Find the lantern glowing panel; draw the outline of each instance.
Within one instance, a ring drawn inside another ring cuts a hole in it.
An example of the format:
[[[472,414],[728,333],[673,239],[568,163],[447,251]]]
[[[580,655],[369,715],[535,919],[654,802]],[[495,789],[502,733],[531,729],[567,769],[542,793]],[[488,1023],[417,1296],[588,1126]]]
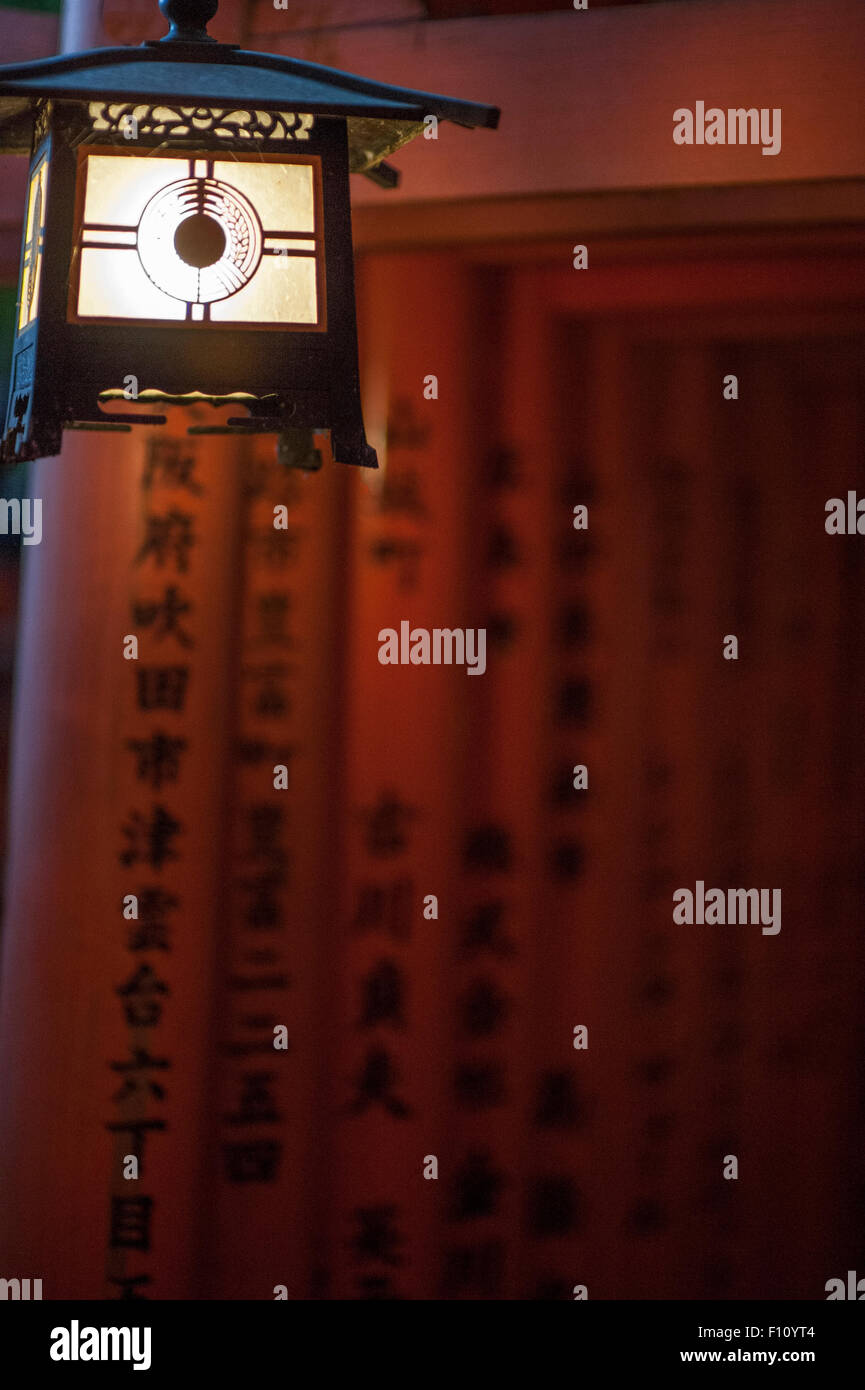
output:
[[[18,312],[18,327],[19,331],[34,321],[37,315],[44,241],[48,167],[48,160],[44,156],[32,171],[29,184],[22,263],[20,296]]]
[[[320,159],[314,155],[294,158],[234,155],[229,159],[214,158],[213,153],[164,156],[119,153],[116,147],[92,147],[79,150],[77,178],[77,215],[68,315],[69,322],[162,321],[313,331],[326,329]]]

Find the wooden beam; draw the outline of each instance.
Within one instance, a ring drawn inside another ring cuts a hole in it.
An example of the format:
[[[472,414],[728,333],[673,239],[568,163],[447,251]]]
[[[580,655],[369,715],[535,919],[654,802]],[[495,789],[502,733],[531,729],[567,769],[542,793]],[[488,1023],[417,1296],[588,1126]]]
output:
[[[862,227],[865,223],[865,181],[839,181],[711,188],[663,189],[553,196],[497,198],[384,205],[361,204],[353,209],[354,242],[359,251],[417,247],[421,245],[482,245],[486,248],[502,247],[507,258],[514,259],[516,242],[523,245],[526,258],[562,257],[576,241],[624,239],[663,233],[687,234],[689,241],[681,245],[681,254],[689,255],[710,233],[755,232],[770,228],[789,233],[798,227],[800,238],[810,237],[814,228],[833,229],[836,238],[845,237],[861,247]]]
[[[409,22],[264,36],[264,46],[387,81],[500,105],[503,115],[498,133],[441,129],[438,141],[419,139],[398,154],[403,180],[400,190],[385,193],[364,182],[355,195],[359,204],[676,186],[758,184],[865,176],[865,116],[861,75],[865,65],[865,9],[860,0],[696,0],[687,4],[664,4],[437,22]],[[677,145],[673,143],[673,112],[698,100],[725,108],[781,108],[782,138],[780,154],[764,156],[759,146]]]

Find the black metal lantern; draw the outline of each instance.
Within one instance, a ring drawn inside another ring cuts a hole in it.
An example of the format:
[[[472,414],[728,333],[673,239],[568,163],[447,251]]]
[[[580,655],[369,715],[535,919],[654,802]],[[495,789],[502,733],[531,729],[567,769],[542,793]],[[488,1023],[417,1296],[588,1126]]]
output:
[[[160,0],[172,29],[162,40],[0,67],[0,151],[31,154],[12,368],[0,459],[7,462],[59,454],[63,428],[129,429],[134,422],[159,423],[163,416],[110,413],[112,400],[183,403],[199,400],[243,406],[249,413],[212,429],[240,433],[330,430],[333,456],[343,462],[376,467],[375,451],[366,443],[359,394],[348,172],[362,172],[391,187],[397,178],[383,159],[422,130],[425,117],[495,128],[496,108],[385,85],[325,67],[218,43],[205,33],[218,5],[212,0]]]

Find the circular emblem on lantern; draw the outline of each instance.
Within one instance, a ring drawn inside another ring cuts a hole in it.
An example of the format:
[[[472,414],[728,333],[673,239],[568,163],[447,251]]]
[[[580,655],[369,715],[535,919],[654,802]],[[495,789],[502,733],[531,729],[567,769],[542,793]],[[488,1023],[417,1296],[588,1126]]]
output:
[[[153,196],[144,208],[137,229],[137,250],[142,265],[150,280],[168,296],[190,303],[208,303],[234,295],[248,283],[258,267],[262,253],[263,235],[260,220],[248,199],[233,186],[209,177],[183,179],[169,184]]]

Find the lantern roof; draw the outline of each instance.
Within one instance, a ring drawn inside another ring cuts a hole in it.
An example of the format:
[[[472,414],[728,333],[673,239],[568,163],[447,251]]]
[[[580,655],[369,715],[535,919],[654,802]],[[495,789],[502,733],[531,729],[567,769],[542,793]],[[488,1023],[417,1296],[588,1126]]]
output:
[[[359,143],[352,136],[354,123],[367,157],[362,163],[352,159],[353,168],[371,167],[368,121],[396,123],[401,143],[410,136],[404,126],[420,124],[429,115],[467,127],[496,128],[500,112],[495,107],[375,81],[350,73],[281,55],[243,50],[236,45],[219,43],[207,35],[205,25],[217,8],[211,0],[163,0],[161,7],[172,23],[168,36],[138,46],[109,47],[0,67],[0,151],[28,153],[33,101],[38,98],[77,101],[105,100],[114,102],[288,110],[349,119],[349,146]],[[382,155],[396,146],[393,138],[374,141]]]

